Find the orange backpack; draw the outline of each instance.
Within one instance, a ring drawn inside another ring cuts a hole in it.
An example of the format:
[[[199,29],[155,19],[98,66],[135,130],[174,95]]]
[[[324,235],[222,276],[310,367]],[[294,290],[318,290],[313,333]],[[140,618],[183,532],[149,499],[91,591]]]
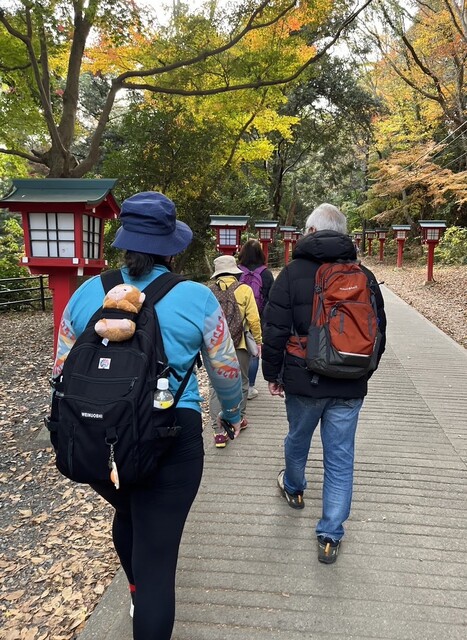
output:
[[[300,349],[310,371],[333,378],[355,379],[363,376],[376,369],[378,350],[381,337],[378,327],[375,296],[366,275],[358,264],[354,262],[323,263],[316,272],[311,322],[307,337],[292,336],[287,347],[288,352],[297,355]]]

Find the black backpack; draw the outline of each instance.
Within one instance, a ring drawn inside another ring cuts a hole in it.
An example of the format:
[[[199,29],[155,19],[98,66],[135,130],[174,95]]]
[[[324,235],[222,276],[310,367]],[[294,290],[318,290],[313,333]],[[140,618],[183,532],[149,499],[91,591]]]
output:
[[[63,475],[77,482],[92,484],[109,480],[111,471],[118,473],[119,485],[133,484],[149,478],[157,468],[159,457],[166,451],[181,428],[176,425],[175,407],[185,388],[197,359],[193,363],[181,383],[171,407],[163,410],[153,409],[153,399],[158,379],[173,374],[180,382],[181,378],[168,365],[154,304],[176,285],[186,279],[176,274],[167,273],[160,276],[145,288],[146,297],[140,312],[130,318],[137,324],[133,337],[123,342],[108,342],[107,347],[94,330],[95,323],[109,313],[101,308],[96,311],[68,354],[61,375],[52,381],[54,391],[50,417],[45,420],[56,454],[56,466]],[[105,292],[123,281],[120,270],[104,272],[101,277]]]

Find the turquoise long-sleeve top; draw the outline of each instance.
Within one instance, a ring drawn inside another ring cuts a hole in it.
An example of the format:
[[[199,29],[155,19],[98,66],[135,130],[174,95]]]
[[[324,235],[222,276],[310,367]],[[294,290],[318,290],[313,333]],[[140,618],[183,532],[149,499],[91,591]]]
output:
[[[217,300],[207,286],[190,281],[183,281],[170,290],[155,306],[158,317],[166,355],[170,365],[182,379],[201,350],[204,365],[221,404],[224,417],[231,422],[238,422],[240,418],[240,406],[242,394],[240,370],[234,347],[223,312]],[[72,296],[63,313],[59,330],[53,376],[59,376],[65,360],[76,339],[84,330],[95,311],[102,306],[105,294],[100,277],[96,276],[83,283]],[[194,409],[200,412],[203,398],[200,394],[197,376],[193,373],[178,403],[177,407]],[[124,282],[142,290],[153,280],[169,270],[164,266],[156,265],[149,274],[136,278],[130,276],[126,268],[120,269]],[[169,388],[175,396],[179,383],[174,376],[169,376]]]

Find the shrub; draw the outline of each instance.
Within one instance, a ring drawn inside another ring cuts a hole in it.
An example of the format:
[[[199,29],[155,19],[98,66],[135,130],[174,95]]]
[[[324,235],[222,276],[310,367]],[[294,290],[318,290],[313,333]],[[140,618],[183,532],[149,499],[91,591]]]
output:
[[[18,220],[14,216],[4,220],[0,225],[0,278],[9,278],[25,276],[29,275],[28,269],[20,265],[20,259],[23,252],[23,232]]]
[[[435,252],[437,258],[442,264],[451,265],[467,265],[467,228],[454,226],[447,228]]]

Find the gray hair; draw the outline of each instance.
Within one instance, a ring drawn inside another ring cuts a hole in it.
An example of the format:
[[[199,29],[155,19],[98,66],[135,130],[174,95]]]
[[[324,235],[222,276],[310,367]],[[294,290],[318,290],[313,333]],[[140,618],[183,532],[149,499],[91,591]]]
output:
[[[331,230],[344,234],[347,232],[347,220],[345,215],[336,207],[327,203],[323,203],[316,207],[308,217],[305,224],[305,233],[308,233],[310,228],[313,227],[316,231]]]

